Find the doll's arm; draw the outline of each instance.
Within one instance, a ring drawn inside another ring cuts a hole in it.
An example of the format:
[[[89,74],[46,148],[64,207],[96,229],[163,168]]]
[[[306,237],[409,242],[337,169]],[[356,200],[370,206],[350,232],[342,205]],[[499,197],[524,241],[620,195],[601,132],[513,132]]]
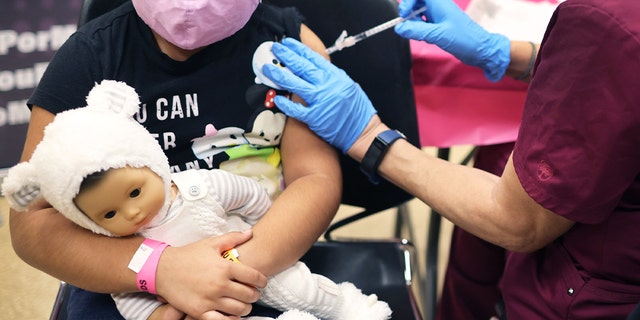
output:
[[[160,320],[179,320],[184,319],[185,314],[156,296],[145,293],[128,293],[124,294],[112,295],[120,314],[126,319],[137,319]]]
[[[159,301],[156,296],[146,293],[137,292],[133,293],[116,294],[112,295],[118,309],[118,310],[125,319],[149,319],[152,313],[164,303]]]
[[[228,214],[233,214],[242,216],[244,220],[253,225],[265,214],[271,205],[271,201],[266,191],[258,182],[250,178],[234,174],[218,169],[208,170],[213,188],[213,193],[224,210]]]

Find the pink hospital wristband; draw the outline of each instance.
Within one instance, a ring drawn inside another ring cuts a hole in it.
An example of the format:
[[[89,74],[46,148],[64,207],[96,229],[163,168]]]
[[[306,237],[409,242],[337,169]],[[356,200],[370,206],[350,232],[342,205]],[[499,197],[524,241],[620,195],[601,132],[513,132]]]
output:
[[[158,263],[161,255],[168,245],[169,244],[151,239],[145,239],[132,258],[128,267],[133,271],[137,273],[137,285],[140,291],[156,294],[155,280]]]

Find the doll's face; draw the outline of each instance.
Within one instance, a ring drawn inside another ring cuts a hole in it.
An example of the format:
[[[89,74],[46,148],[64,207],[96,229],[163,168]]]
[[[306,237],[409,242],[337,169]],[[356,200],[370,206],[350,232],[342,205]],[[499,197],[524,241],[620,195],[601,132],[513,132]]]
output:
[[[163,206],[165,198],[165,191],[162,179],[149,168],[138,168],[124,167],[126,168],[110,169],[99,182],[78,194],[74,200],[77,207],[96,223],[110,232],[119,236],[125,236],[133,234],[143,226],[151,221]]]

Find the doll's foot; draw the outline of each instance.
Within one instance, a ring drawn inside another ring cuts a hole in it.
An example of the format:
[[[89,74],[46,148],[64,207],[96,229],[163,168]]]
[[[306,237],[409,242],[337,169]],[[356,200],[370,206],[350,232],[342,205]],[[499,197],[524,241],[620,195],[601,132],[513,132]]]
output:
[[[385,320],[391,318],[392,311],[386,302],[378,300],[376,294],[366,295],[363,293],[351,283],[347,282],[343,283],[339,284],[341,295],[344,302],[342,305],[342,309],[336,318],[336,320],[348,319],[351,320]]]

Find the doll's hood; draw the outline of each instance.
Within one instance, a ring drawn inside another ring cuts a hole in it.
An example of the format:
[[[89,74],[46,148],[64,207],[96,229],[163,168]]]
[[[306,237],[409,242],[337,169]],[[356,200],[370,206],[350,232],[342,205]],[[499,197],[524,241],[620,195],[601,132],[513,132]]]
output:
[[[158,143],[144,127],[132,118],[138,112],[140,100],[135,90],[123,82],[104,80],[90,91],[87,97],[87,106],[62,112],[56,115],[53,121],[44,129],[44,136],[28,162],[22,162],[10,169],[2,185],[2,191],[11,207],[19,211],[24,211],[30,205],[42,197],[65,216],[79,225],[94,232],[112,236],[110,232],[96,224],[77,208],[73,201],[77,194],[84,178],[93,173],[113,168],[132,167],[148,167],[163,179],[168,195],[170,183],[170,170],[167,158]],[[165,198],[165,211],[169,200]]]

